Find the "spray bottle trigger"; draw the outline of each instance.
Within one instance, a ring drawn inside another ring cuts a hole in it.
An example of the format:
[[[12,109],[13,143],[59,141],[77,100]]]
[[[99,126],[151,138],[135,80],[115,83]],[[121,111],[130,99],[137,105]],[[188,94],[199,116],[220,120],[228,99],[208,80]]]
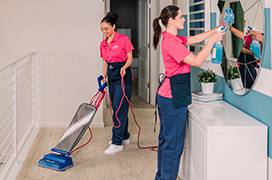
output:
[[[223,28],[225,27],[221,26],[216,29],[217,32],[225,29]]]

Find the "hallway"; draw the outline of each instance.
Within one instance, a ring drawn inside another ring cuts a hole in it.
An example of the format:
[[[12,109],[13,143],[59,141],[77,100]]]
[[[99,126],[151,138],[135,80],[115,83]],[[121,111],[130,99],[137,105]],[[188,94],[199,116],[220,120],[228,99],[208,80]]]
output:
[[[94,137],[88,145],[74,152],[71,156],[75,166],[64,171],[59,172],[44,168],[38,166],[38,161],[46,154],[50,153],[50,149],[56,145],[62,136],[66,129],[67,128],[41,128],[32,146],[20,171],[16,180],[42,179],[55,180],[63,179],[72,180],[83,179],[106,180],[151,180],[155,177],[157,162],[157,153],[148,149],[141,150],[137,146],[138,128],[134,121],[132,113],[129,111],[129,130],[131,134],[131,145],[124,146],[124,151],[111,155],[105,155],[104,152],[108,147],[108,143],[111,138],[111,129],[112,125],[107,125],[110,123],[109,110],[104,109],[105,128],[91,128]],[[140,143],[140,147],[153,146],[157,145],[157,140],[159,128],[159,123],[157,123],[156,131],[154,134],[154,106],[146,103],[137,96],[137,81],[134,82],[131,103],[138,123],[141,127]],[[77,146],[78,147],[88,141],[90,136],[89,132],[86,132]]]

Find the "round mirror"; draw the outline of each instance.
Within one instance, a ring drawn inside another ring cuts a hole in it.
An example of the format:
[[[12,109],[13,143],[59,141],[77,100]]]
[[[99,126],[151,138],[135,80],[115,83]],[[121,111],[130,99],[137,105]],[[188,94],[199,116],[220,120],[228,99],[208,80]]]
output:
[[[235,94],[242,95],[244,94],[253,87],[254,81],[256,80],[260,66],[262,51],[262,40],[255,41],[253,37],[247,33],[250,27],[254,30],[259,31],[261,36],[263,36],[264,24],[263,14],[263,10],[261,0],[218,0],[218,7],[222,15],[226,12],[226,8],[228,13],[231,8],[234,16],[234,23],[227,27],[228,30],[222,40],[223,48],[223,54],[221,67],[226,81],[228,85],[232,90]]]

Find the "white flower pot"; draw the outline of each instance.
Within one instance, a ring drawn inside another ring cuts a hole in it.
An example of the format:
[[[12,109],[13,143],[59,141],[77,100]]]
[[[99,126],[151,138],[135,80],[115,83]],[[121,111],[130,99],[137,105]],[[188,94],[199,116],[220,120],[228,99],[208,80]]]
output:
[[[230,80],[230,85],[231,85],[233,90],[242,90],[243,89],[243,85],[241,79],[242,78],[238,78]]]
[[[243,86],[241,78],[235,78],[237,79],[233,79],[229,81],[232,88],[233,92],[239,95],[243,95],[245,92],[245,90]]]
[[[205,94],[212,94],[214,90],[214,82],[210,83],[205,83],[201,82],[202,89],[202,93]]]

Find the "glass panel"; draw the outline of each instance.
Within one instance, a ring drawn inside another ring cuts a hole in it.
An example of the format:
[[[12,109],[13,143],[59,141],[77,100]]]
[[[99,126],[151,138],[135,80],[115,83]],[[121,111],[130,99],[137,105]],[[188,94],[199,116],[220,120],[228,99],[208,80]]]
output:
[[[204,12],[200,13],[192,14],[190,14],[190,20],[193,20],[204,19]]]
[[[194,0],[194,3],[200,2],[205,0]]]
[[[205,26],[205,22],[204,21],[200,21],[198,22],[190,22],[190,28],[204,28]]]
[[[194,5],[189,7],[189,12],[193,12],[197,11],[204,10],[204,4],[197,4],[199,5]]]
[[[196,3],[204,1],[205,0],[190,0],[189,3],[190,5]]]
[[[204,32],[204,30],[190,30],[190,36],[193,36]]]

